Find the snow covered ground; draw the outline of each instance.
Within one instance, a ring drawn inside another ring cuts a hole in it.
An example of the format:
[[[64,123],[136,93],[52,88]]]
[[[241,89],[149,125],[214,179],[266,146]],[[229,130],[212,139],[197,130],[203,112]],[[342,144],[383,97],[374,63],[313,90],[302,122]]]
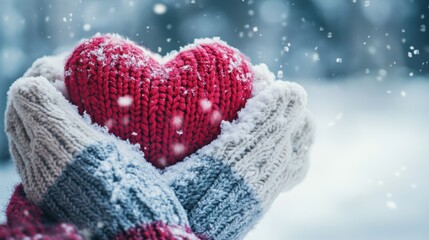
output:
[[[313,81],[299,81],[309,92],[309,104],[317,125],[315,142],[311,156],[311,167],[307,177],[301,185],[279,197],[270,210],[257,226],[248,236],[247,240],[266,239],[316,240],[324,239],[337,240],[391,240],[408,239],[412,240],[429,239],[429,188],[425,185],[429,180],[428,170],[429,164],[429,81],[414,79],[405,81],[391,80],[387,78],[380,82],[371,77],[357,78],[339,82]],[[18,181],[13,165],[0,166],[0,203],[3,209],[14,186]],[[0,222],[4,222],[4,214],[0,213]]]

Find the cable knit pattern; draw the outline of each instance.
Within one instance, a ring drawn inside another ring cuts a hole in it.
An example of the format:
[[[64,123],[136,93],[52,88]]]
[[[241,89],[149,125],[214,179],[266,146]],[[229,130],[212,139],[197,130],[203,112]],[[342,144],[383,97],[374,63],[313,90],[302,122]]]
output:
[[[55,219],[72,223],[81,229],[87,229],[95,239],[104,239],[121,238],[131,232],[137,239],[156,230],[164,232],[167,240],[170,235],[178,239],[191,239],[181,235],[189,229],[186,213],[171,189],[161,180],[158,171],[149,163],[144,160],[142,154],[127,144],[106,133],[98,131],[85,122],[76,110],[72,109],[62,95],[43,77],[36,78],[24,78],[17,81],[10,87],[7,115],[8,120],[5,126],[11,143],[12,153],[23,181],[25,191],[29,198]],[[162,223],[162,229],[155,229]],[[68,134],[62,134],[65,129]]]
[[[133,143],[139,143],[148,161],[160,168],[174,164],[211,141],[219,134],[221,120],[231,121],[236,118],[237,114],[251,94],[253,75],[248,59],[237,50],[218,40],[201,40],[190,46],[186,47],[179,53],[171,55],[164,59],[116,35],[107,35],[94,37],[81,43],[72,53],[65,66],[65,81],[71,102],[78,106],[80,113],[87,112],[95,123],[107,126],[111,132],[123,139],[128,139]]]
[[[245,235],[268,208],[283,188],[292,188],[302,179],[306,172],[308,160],[308,148],[311,144],[312,134],[312,125],[307,114],[304,110],[306,103],[306,93],[299,85],[291,83],[275,82],[268,86],[254,97],[248,100],[245,108],[239,112],[237,120],[231,123],[225,122],[222,126],[222,132],[218,138],[181,162],[166,169],[164,175],[186,210],[193,230],[214,239],[240,239]]]

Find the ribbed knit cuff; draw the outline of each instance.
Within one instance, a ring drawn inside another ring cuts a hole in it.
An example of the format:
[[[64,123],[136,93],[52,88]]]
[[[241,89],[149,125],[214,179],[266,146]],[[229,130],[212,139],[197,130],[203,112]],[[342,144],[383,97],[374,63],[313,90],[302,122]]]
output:
[[[305,111],[306,93],[299,85],[293,83],[275,82],[248,101],[246,106],[239,114],[238,119],[231,123],[223,123],[221,135],[215,140],[178,164],[167,169],[164,176],[172,187],[188,214],[188,218],[194,232],[215,239],[240,239],[250,230],[268,208],[284,187],[291,187],[297,184],[305,174],[308,159],[306,158],[312,137],[311,125]]]
[[[42,210],[26,198],[22,185],[18,185],[15,190],[6,209],[7,223],[0,225],[0,239],[35,239],[52,240],[56,239],[77,240],[81,240],[85,238],[80,234],[77,228],[70,224],[63,223],[48,218]],[[174,240],[178,239],[187,240],[192,240],[203,239],[193,233],[190,228],[177,225],[169,225],[159,221],[148,224],[144,224],[131,228],[126,231],[122,232],[114,238],[118,240],[135,239],[158,240]]]
[[[150,164],[144,160],[143,155],[132,146],[90,126],[51,84],[42,77],[17,80],[9,90],[9,98],[6,128],[10,142],[12,154],[16,162],[27,197],[54,219],[72,223],[83,231],[88,231],[95,239],[110,239],[135,227],[159,221],[170,225],[189,226],[186,213],[172,190],[165,184],[158,171]]]
[[[54,222],[48,219],[41,209],[40,209],[26,198],[22,185],[18,185],[15,190],[11,198],[6,210],[7,223],[0,225],[0,239],[12,240],[13,239],[35,239],[52,240],[56,239],[77,240],[83,239],[77,228],[70,224]]]

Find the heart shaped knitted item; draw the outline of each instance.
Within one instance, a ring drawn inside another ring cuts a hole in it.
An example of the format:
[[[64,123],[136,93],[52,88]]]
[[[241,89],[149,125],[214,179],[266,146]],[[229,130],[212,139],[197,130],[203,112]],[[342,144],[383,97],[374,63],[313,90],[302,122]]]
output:
[[[247,99],[251,96],[253,77],[250,61],[237,50],[218,40],[200,40],[176,53],[163,58],[116,35],[99,35],[85,41],[77,46],[67,61],[65,67],[65,82],[71,102],[77,106],[80,113],[87,112],[91,117],[92,121],[108,128],[110,132],[123,139],[128,139],[133,143],[138,143],[147,160],[157,167],[162,168],[174,164],[213,140],[220,132],[220,124],[222,120],[230,121],[237,117],[237,113],[245,104]]]

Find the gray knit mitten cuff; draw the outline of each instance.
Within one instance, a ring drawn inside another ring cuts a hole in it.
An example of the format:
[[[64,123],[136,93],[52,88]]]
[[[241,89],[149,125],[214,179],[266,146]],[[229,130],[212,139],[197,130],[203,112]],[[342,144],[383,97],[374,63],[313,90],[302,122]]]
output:
[[[156,169],[145,161],[141,153],[130,145],[92,126],[82,118],[77,111],[49,81],[42,77],[30,77],[17,80],[11,87],[8,94],[8,102],[6,114],[6,130],[9,138],[11,151],[21,177],[23,186],[28,198],[57,220],[71,223],[82,229],[87,229],[95,239],[126,239],[130,237],[139,239],[151,236],[163,236],[167,239],[188,239],[190,230],[186,213],[171,188],[167,186]]]

